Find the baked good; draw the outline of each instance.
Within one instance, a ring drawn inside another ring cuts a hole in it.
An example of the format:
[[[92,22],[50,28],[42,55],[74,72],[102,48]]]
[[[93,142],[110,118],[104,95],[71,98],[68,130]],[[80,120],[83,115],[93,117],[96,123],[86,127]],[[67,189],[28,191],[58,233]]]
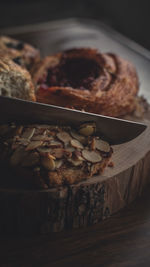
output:
[[[112,149],[108,143],[100,139],[96,134],[96,127],[94,123],[87,123],[83,124],[76,130],[67,126],[63,127],[50,125],[17,125],[13,123],[13,124],[0,125],[0,164],[8,169],[9,165],[11,172],[11,177],[10,181],[6,181],[7,185],[11,181],[13,185],[18,185],[35,188],[42,188],[46,189],[50,187],[68,184],[72,184],[91,177],[95,174],[101,173],[107,165],[112,153]],[[12,170],[15,174],[12,179]]]
[[[55,55],[49,56],[42,60],[33,68],[32,73],[34,83],[37,84],[37,101],[61,106],[73,108],[95,113],[111,116],[115,116],[119,117],[123,115],[131,113],[135,108],[135,100],[139,87],[138,77],[135,69],[133,65],[115,54],[108,53],[102,54],[95,49],[83,48],[73,49],[62,52]]]
[[[10,58],[17,64],[30,70],[33,65],[40,59],[40,54],[39,50],[28,44],[18,40],[5,36],[0,36],[0,49],[3,54],[8,56]]]
[[[0,54],[0,95],[12,97],[21,98],[26,100],[30,100],[34,101],[36,100],[35,95],[34,85],[33,85],[31,77],[28,71],[25,69],[16,64],[9,58]]]

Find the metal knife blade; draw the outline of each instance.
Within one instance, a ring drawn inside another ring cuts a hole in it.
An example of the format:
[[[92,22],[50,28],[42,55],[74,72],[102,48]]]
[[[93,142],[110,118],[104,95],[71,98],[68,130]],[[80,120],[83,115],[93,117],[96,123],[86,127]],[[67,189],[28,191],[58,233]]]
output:
[[[12,121],[23,123],[40,123],[62,125],[69,125],[73,127],[77,127],[84,122],[96,122],[97,134],[99,134],[112,144],[118,144],[126,142],[131,140],[135,138],[139,135],[145,130],[147,126],[141,123],[133,122],[125,120],[104,116],[70,109],[57,106],[50,105],[29,101],[19,99],[10,97],[0,96],[0,123],[4,123]]]

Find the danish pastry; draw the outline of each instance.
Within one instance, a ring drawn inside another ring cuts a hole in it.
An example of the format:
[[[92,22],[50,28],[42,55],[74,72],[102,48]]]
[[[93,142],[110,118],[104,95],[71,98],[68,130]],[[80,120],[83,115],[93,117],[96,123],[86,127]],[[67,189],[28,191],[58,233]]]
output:
[[[124,115],[129,114],[135,109],[135,100],[139,87],[138,77],[135,69],[133,65],[115,54],[108,53],[102,54],[95,49],[83,48],[78,49],[71,49],[55,55],[49,56],[39,62],[32,70],[33,81],[37,86],[37,101],[71,108],[83,110],[89,112],[112,116],[120,117]]]
[[[30,70],[31,68],[38,59],[39,61],[40,55],[39,51],[40,50],[36,49],[30,45],[21,41],[16,40],[12,38],[4,36],[0,36],[0,47],[1,53],[2,53],[10,58],[17,64]]]

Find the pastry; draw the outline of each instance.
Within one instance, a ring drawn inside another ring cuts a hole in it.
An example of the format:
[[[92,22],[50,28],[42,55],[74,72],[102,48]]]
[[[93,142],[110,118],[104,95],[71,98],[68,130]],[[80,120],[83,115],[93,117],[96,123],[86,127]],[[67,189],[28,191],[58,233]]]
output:
[[[109,144],[96,135],[96,127],[94,123],[88,123],[82,124],[77,130],[67,126],[64,127],[48,125],[25,125],[25,126],[13,124],[0,125],[0,159],[1,165],[5,166],[15,173],[7,183],[11,182],[13,185],[25,186],[29,188],[41,188],[46,189],[55,186],[77,183],[94,175],[102,172],[106,166],[112,154],[112,149]]]
[[[37,63],[37,64],[32,70],[32,75],[34,83],[37,85],[37,101],[45,103],[57,105],[86,111],[111,116],[115,116],[120,117],[126,114],[129,114],[135,110],[135,100],[139,87],[138,77],[135,69],[133,65],[115,54],[108,53],[102,54],[95,49],[83,48],[79,49],[71,49],[55,55],[49,56]]]
[[[31,68],[34,64],[36,62],[40,59],[40,54],[38,49],[36,49],[30,45],[21,41],[16,40],[12,38],[4,36],[0,36],[0,47],[1,53],[8,56],[9,57],[17,64],[30,70]]]
[[[35,95],[34,85],[33,85],[31,77],[28,71],[25,69],[16,64],[9,58],[0,54],[0,95],[12,97],[20,98],[22,99],[35,101],[36,100]]]

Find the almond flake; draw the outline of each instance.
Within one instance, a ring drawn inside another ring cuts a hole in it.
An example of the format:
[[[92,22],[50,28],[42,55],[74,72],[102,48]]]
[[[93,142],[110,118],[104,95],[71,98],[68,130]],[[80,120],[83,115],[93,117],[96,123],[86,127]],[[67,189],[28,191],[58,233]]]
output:
[[[55,168],[55,161],[50,157],[42,157],[41,162],[43,167],[48,170],[54,170]]]
[[[94,133],[96,129],[96,127],[95,123],[87,123],[89,124],[84,124],[80,126],[79,133],[85,136],[89,136],[93,134],[94,134]]]
[[[26,151],[31,150],[33,150],[39,147],[43,144],[43,141],[31,141],[29,145],[26,147]]]
[[[70,132],[72,137],[75,139],[76,139],[83,144],[87,143],[86,142],[86,138],[82,135],[80,135],[74,131],[72,131]]]
[[[83,150],[82,153],[83,158],[92,163],[96,163],[101,161],[102,159],[102,158],[99,153],[98,153],[95,151]]]
[[[60,148],[57,148],[53,149],[51,153],[52,153],[53,156],[54,154],[55,158],[62,158],[64,153],[64,149]]]
[[[42,135],[37,135],[33,136],[32,140],[35,141],[49,141],[53,140],[53,137],[49,137],[44,134],[40,134]]]
[[[78,149],[83,149],[83,145],[77,140],[76,139],[72,139],[70,142],[70,144],[74,147]]]
[[[22,138],[27,139],[31,139],[34,134],[35,130],[35,128],[27,128],[22,135]]]
[[[61,148],[62,147],[62,143],[61,143],[57,141],[51,141],[48,145],[49,147],[54,148]]]
[[[65,149],[66,152],[74,152],[75,150],[75,148],[70,146],[67,146]]]
[[[39,147],[37,148],[38,152],[43,153],[51,153],[52,149],[48,147],[46,147],[42,146],[44,147]]]
[[[57,160],[56,159],[55,164],[56,169],[59,169],[63,164],[63,160]]]
[[[80,160],[69,159],[67,160],[73,164],[73,166],[78,166],[82,164],[83,162],[84,161]]]
[[[110,150],[110,145],[106,142],[102,140],[96,139],[95,140],[95,145],[96,149],[97,149],[104,152],[109,152]]]
[[[61,132],[60,132],[57,134],[57,138],[64,143],[69,143],[72,138],[71,137],[67,132],[63,131]]]

